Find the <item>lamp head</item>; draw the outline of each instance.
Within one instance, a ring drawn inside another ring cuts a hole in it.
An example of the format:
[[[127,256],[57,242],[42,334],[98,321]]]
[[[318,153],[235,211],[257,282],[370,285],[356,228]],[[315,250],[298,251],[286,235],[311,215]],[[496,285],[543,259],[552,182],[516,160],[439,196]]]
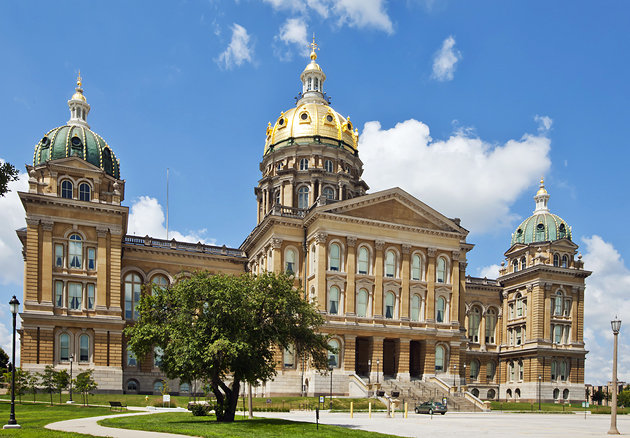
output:
[[[616,315],[615,318],[611,323],[612,330],[614,334],[618,334],[620,330],[621,324],[621,319],[620,321]]]
[[[11,312],[14,315],[18,314],[20,302],[17,299],[15,295],[14,295],[9,303]]]

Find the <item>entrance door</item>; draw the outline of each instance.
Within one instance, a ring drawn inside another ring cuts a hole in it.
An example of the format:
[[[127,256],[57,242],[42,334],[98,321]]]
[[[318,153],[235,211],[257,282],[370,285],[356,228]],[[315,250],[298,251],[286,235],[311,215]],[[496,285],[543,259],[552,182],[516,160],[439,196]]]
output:
[[[386,339],[383,343],[383,367],[382,371],[384,376],[388,376],[395,377],[396,373],[396,366],[398,361],[396,351],[396,341],[392,339]]]
[[[410,377],[415,378],[421,378],[423,373],[422,374],[421,351],[421,343],[418,341],[410,341]]]
[[[370,343],[369,339],[363,338],[356,338],[355,357],[355,373],[360,376],[365,377],[369,376],[369,368],[368,363],[370,348]]]

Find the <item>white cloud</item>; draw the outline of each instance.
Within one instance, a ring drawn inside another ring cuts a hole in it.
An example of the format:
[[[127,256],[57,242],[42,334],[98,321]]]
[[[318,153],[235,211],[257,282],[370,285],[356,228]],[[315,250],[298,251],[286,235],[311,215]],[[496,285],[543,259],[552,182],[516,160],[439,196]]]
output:
[[[587,356],[586,367],[586,383],[604,384],[610,380],[612,375],[612,351],[613,337],[610,322],[617,315],[622,321],[622,330],[619,336],[618,378],[623,381],[630,382],[630,339],[628,335],[628,325],[630,321],[630,271],[618,252],[611,243],[605,241],[598,235],[581,238],[586,245],[584,258],[585,268],[594,273],[586,280],[585,299],[585,329],[584,334],[586,349],[590,351]]]
[[[413,119],[399,123],[389,130],[382,129],[379,121],[366,122],[360,138],[360,152],[365,165],[364,178],[373,191],[386,189],[398,185],[445,215],[461,217],[463,227],[475,232],[487,232],[499,227],[508,227],[518,218],[509,208],[522,193],[548,171],[550,164],[550,140],[544,136],[527,134],[516,140],[510,140],[501,145],[495,145],[461,131],[455,133],[445,141],[433,141],[428,125]]]
[[[16,284],[22,284],[24,272],[22,252],[22,245],[16,234],[16,230],[26,226],[24,209],[17,193],[19,191],[28,191],[28,175],[20,172],[18,180],[8,184],[9,191],[4,197],[0,197],[0,235],[0,267],[0,284],[5,285],[13,283]],[[0,163],[4,161],[0,158]]]
[[[3,315],[0,319],[0,346],[8,355],[11,361],[12,347],[12,316],[9,305],[2,303],[0,306],[0,315]],[[16,332],[16,363],[19,364],[20,352],[20,341],[19,332]],[[18,316],[17,321],[18,330],[20,325],[19,322],[20,318]],[[15,295],[19,297],[19,293]]]
[[[546,116],[535,115],[534,120],[539,124],[538,129],[538,131],[542,133],[546,133],[550,130],[553,123],[553,121],[550,117]]]
[[[499,271],[501,268],[501,266],[497,264],[491,264],[493,265],[486,266],[479,269],[478,270],[478,275],[480,278],[497,279],[499,276]]]
[[[148,196],[142,196],[131,205],[128,226],[128,233],[140,236],[148,235],[155,238],[162,239],[166,238],[165,216],[162,207],[156,199]],[[175,230],[169,229],[168,238],[186,242],[200,242],[208,244],[215,244],[216,240],[205,237],[207,230],[203,229],[195,231],[191,231],[185,234]]]
[[[282,25],[279,30],[279,34],[274,37],[274,41],[277,42],[284,43],[281,45],[277,45],[274,47],[274,51],[281,60],[289,60],[292,56],[292,48],[296,50],[302,56],[307,57],[309,52],[307,34],[307,27],[303,18],[289,18]]]
[[[440,81],[449,81],[453,79],[456,66],[457,63],[462,57],[461,53],[455,49],[456,42],[453,36],[449,36],[443,41],[441,49],[435,54],[433,62],[433,70],[432,77]]]
[[[219,55],[217,62],[222,68],[231,69],[236,66],[240,66],[245,62],[252,63],[253,48],[250,44],[250,36],[245,28],[238,24],[234,23],[232,27],[232,36],[231,41],[225,51]]]

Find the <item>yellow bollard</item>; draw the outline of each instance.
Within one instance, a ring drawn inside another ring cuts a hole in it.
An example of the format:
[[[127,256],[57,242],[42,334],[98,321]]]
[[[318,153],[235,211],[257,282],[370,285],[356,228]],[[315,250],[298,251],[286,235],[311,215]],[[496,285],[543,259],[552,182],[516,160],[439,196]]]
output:
[[[408,402],[405,402],[404,405],[404,418],[407,419],[408,417]]]
[[[372,405],[372,404],[370,401],[368,407],[369,418],[371,419]]]
[[[391,418],[394,418],[395,417],[396,403],[392,403],[391,416]]]
[[[350,405],[350,417],[353,418],[353,402],[351,402]]]

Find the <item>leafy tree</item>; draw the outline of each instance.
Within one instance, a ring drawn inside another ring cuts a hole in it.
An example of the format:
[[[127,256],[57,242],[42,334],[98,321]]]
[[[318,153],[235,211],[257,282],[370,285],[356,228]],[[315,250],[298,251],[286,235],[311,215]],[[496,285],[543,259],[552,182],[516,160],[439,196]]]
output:
[[[626,387],[627,388],[620,392],[618,396],[617,401],[618,406],[623,406],[625,407],[630,406],[630,389]]]
[[[22,370],[22,368],[16,368],[15,373],[15,394],[18,398],[20,403],[22,402],[21,397],[25,392],[26,386],[25,375],[26,371]],[[12,379],[12,371],[6,371],[3,375],[4,382],[6,383],[10,394],[11,389]]]
[[[14,166],[7,162],[0,162],[0,197],[3,197],[8,191],[8,183],[17,180],[19,175],[18,170]]]
[[[8,355],[0,346],[0,372],[4,373],[4,372],[8,371],[9,356]]]
[[[324,321],[314,305],[301,298],[301,292],[294,287],[294,277],[283,274],[266,273],[256,276],[248,274],[239,276],[213,275],[207,272],[198,272],[190,278],[182,280],[167,290],[158,290],[143,296],[138,307],[140,316],[136,324],[127,328],[125,333],[129,338],[129,345],[138,357],[143,357],[157,345],[163,349],[161,369],[171,379],[179,378],[184,381],[203,380],[208,382],[216,398],[215,411],[218,422],[234,422],[241,382],[269,381],[275,374],[274,351],[294,345],[297,351],[310,358],[315,369],[327,368],[327,337],[317,332]]]
[[[598,390],[594,392],[592,398],[593,402],[596,402],[601,405],[601,402],[604,400],[605,396],[604,392],[600,389],[598,389]]]
[[[25,389],[32,393],[33,395],[33,402],[37,401],[36,400],[37,387],[39,383],[39,380],[37,375],[29,372],[28,371],[24,371],[25,377],[24,381],[25,383]]]
[[[70,385],[71,381],[70,375],[67,370],[60,370],[55,373],[54,380],[55,389],[59,392],[60,399],[60,403],[62,403],[62,391],[66,389]]]
[[[86,406],[88,405],[88,398],[89,394],[97,388],[97,384],[92,375],[93,370],[88,370],[77,375],[76,379],[72,382],[75,389],[81,393],[83,401],[83,405]]]
[[[55,381],[56,372],[52,365],[47,365],[45,368],[43,373],[38,373],[38,376],[43,389],[50,394],[50,404],[53,405],[53,394],[56,388]]]

